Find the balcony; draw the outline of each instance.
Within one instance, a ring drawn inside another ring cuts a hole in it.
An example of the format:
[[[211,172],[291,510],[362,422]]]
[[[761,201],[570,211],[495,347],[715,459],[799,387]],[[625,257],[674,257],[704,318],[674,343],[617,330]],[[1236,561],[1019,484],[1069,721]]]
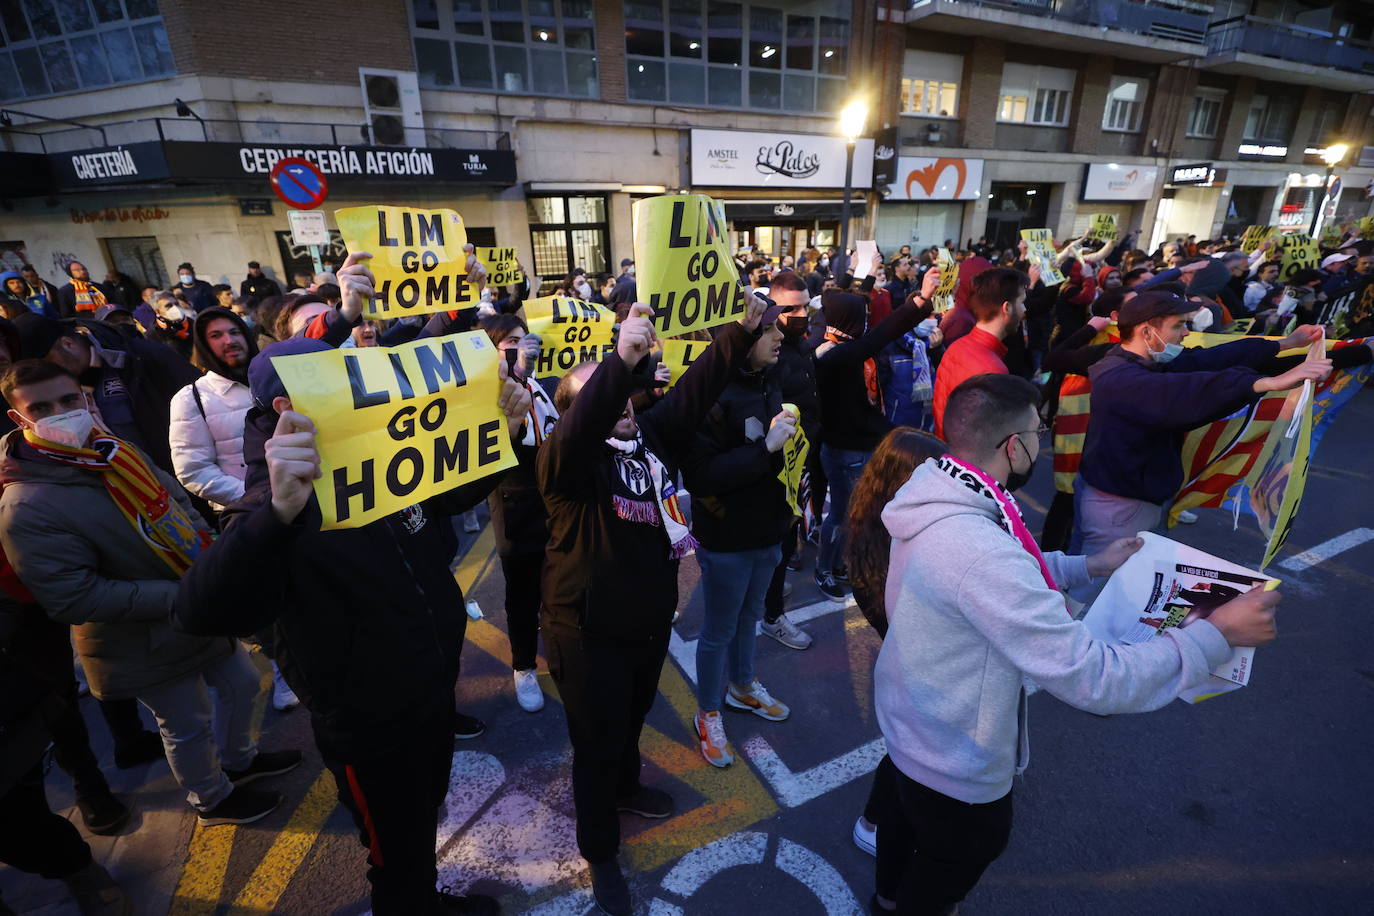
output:
[[[1326,32],[1251,16],[1243,16],[1214,22],[1207,31],[1207,54],[1200,66],[1222,73],[1295,83],[1348,92],[1364,92],[1374,89],[1374,46],[1367,42],[1338,37]]]
[[[1023,35],[1018,39],[1041,48],[1081,53],[1090,47],[1096,52],[1150,63],[1167,63],[1202,57],[1206,50],[1207,16],[1182,11],[1143,0],[912,0],[900,21],[930,30],[1005,39],[1012,35]]]

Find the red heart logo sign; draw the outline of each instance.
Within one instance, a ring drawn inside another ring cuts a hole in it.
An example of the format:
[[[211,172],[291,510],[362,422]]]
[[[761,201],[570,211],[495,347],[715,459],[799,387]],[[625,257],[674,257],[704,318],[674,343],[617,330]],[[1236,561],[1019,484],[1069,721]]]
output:
[[[1133,170],[1125,174],[1124,178],[1127,183],[1134,183],[1139,176],[1138,170]]]
[[[925,191],[928,199],[934,194],[939,178],[946,168],[954,168],[957,175],[957,181],[952,198],[959,199],[966,179],[966,160],[954,158],[939,158],[932,164],[922,169],[910,171],[906,181],[906,193],[908,198],[912,198],[911,187],[913,182],[918,183]]]

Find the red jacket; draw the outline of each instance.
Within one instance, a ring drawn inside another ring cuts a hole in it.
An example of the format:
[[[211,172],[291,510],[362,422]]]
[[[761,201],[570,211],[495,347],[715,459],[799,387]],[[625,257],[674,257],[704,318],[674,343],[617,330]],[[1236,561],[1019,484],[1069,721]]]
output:
[[[973,376],[986,373],[1006,374],[1008,370],[1002,359],[1008,351],[1007,346],[991,334],[979,327],[974,327],[969,333],[958,340],[948,348],[936,372],[933,400],[934,434],[943,438],[942,424],[945,407],[950,395],[959,384]]]

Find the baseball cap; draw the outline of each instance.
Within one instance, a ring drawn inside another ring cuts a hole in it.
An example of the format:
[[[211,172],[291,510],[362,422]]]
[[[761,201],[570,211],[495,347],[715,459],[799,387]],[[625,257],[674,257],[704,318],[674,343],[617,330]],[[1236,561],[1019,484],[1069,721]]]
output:
[[[1133,326],[1155,318],[1173,315],[1189,314],[1198,310],[1199,305],[1169,291],[1150,290],[1133,296],[1118,309],[1118,325],[1122,327]]]
[[[250,269],[260,269],[260,264],[256,261],[249,261],[246,266]]]
[[[1336,253],[1328,256],[1321,261],[1320,267],[1325,268],[1331,265],[1343,262],[1350,259],[1352,255],[1348,253]]]
[[[623,267],[632,266],[635,262],[629,258],[625,258],[620,262],[620,266]]]
[[[42,359],[46,357],[58,339],[69,333],[72,326],[68,323],[27,311],[12,320],[19,334],[22,357]]]
[[[288,395],[285,386],[272,362],[273,358],[326,351],[334,348],[325,342],[314,338],[296,337],[270,344],[251,360],[248,370],[249,387],[254,403],[266,410],[272,410],[272,402],[276,397]]]

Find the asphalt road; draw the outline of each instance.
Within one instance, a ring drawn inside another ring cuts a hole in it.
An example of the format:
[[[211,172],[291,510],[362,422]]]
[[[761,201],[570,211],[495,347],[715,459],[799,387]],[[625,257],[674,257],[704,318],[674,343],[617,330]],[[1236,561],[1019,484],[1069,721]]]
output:
[[[1369,614],[1374,552],[1373,538],[1302,571],[1273,570],[1284,578],[1279,642],[1257,654],[1252,685],[1194,707],[1176,703],[1153,714],[1102,718],[1075,711],[1042,692],[1031,699],[1031,767],[1015,788],[1016,821],[1010,847],[962,907],[965,914],[1374,914],[1374,829],[1368,792],[1374,781],[1374,627]],[[729,715],[726,730],[743,759],[723,772],[706,766],[690,740],[691,680],[670,658],[645,740],[646,781],[674,792],[679,814],[664,823],[625,818],[625,861],[642,913],[852,913],[865,906],[873,886],[873,860],[850,842],[850,829],[866,798],[879,735],[872,712],[871,669],[879,641],[855,610],[819,602],[808,573],[794,575],[793,607],[825,611],[805,624],[816,644],[801,653],[760,638],[758,674],[794,711],[784,724]],[[458,707],[488,721],[487,734],[459,746],[445,821],[436,840],[444,883],[501,895],[507,913],[584,913],[590,901],[573,843],[567,745],[561,709],[546,676],[547,707],[533,716],[514,705],[501,616],[501,584],[484,532],[456,572],[488,616],[469,630]],[[196,831],[164,764],[114,775],[114,782],[138,807],[140,829],[122,838],[92,841],[98,855],[131,890],[138,914],[255,912],[360,914],[367,911],[364,854],[311,745],[304,713],[270,714],[264,747],[305,747],[308,765],[277,781],[287,804],[259,825]],[[1340,416],[1315,457],[1304,506],[1281,560],[1357,529],[1374,527],[1374,390],[1365,390]],[[1257,564],[1262,542],[1249,517],[1234,531],[1228,513],[1204,511],[1198,524],[1176,528],[1171,536],[1237,562]],[[70,913],[60,885],[0,868],[0,895],[19,912]],[[683,564],[679,655],[688,660],[701,618],[695,563]],[[1024,495],[1028,521],[1037,530],[1051,487],[1047,458]],[[66,777],[55,769],[47,782],[55,808],[72,805]],[[107,741],[102,723],[91,718],[97,744]]]

